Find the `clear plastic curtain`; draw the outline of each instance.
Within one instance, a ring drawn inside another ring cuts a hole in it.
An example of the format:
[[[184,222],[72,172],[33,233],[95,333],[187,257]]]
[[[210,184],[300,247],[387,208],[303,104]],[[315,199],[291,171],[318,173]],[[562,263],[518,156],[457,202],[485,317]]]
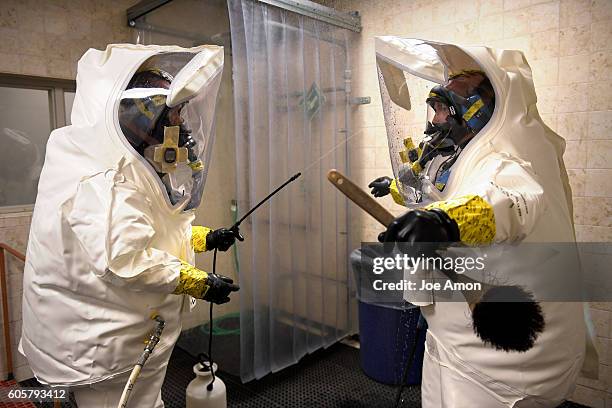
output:
[[[347,96],[345,89],[348,37],[346,30],[252,0],[229,0],[232,46],[235,111],[238,214],[242,214],[297,171],[303,176],[283,190],[242,224],[241,228],[247,240],[239,245],[241,368],[242,381],[254,379],[296,363],[305,354],[330,345],[353,330],[354,317],[352,311],[347,270],[347,203],[325,178],[330,168],[345,170],[347,166]]]

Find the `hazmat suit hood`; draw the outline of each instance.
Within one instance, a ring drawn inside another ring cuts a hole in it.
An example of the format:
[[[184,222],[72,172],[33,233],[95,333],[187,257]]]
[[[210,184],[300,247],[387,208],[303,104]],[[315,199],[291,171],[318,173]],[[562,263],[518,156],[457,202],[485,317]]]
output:
[[[151,165],[138,154],[126,140],[118,120],[119,106],[127,84],[137,71],[153,65],[161,66],[168,70],[173,69],[174,79],[166,93],[167,105],[175,105],[191,100],[203,92],[208,104],[201,112],[203,132],[208,139],[204,156],[205,174],[208,168],[214,138],[213,127],[215,103],[223,65],[223,47],[208,45],[186,49],[174,46],[151,46],[123,44],[108,46],[105,51],[90,49],[79,61],[77,80],[77,89],[71,116],[72,125],[66,129],[71,148],[65,151],[72,157],[65,157],[67,161],[77,160],[82,163],[82,172],[71,172],[66,176],[74,179],[113,167],[123,159],[122,165],[134,167],[144,183],[150,187],[152,198],[165,201],[169,208],[178,210],[185,206],[184,202],[176,206],[170,201],[163,185]],[[165,61],[161,56],[167,56]]]
[[[431,85],[447,84],[450,75],[468,70],[482,71],[490,81],[495,93],[495,108],[489,121],[467,145],[456,162],[457,169],[452,174],[443,192],[432,191],[432,200],[441,200],[456,195],[458,184],[454,181],[465,177],[474,164],[495,152],[507,154],[531,164],[535,173],[543,180],[562,177],[562,184],[553,183],[549,193],[564,204],[562,209],[571,226],[572,207],[571,192],[562,158],[565,147],[565,141],[544,124],[537,110],[536,99],[531,70],[522,52],[515,50],[496,50],[485,47],[460,47],[455,45],[417,39],[388,36],[375,37],[376,56],[383,99],[383,108],[390,147],[391,158],[396,178],[399,174],[399,165],[393,147],[393,141],[406,137],[406,129],[410,129],[410,135],[417,137],[423,133],[426,106],[425,101]],[[410,78],[416,78],[416,84],[411,86]],[[406,195],[406,203],[413,201]],[[423,86],[425,79],[429,85]]]

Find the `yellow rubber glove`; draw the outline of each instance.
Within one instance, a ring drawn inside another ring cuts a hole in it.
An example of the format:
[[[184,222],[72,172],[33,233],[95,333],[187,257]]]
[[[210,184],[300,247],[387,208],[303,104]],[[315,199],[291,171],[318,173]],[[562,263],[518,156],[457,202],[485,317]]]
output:
[[[191,243],[192,247],[196,253],[203,252],[207,250],[206,243],[206,237],[212,230],[206,227],[200,226],[192,226],[192,230]]]
[[[229,302],[229,294],[239,290],[239,286],[233,283],[233,279],[221,275],[209,274],[188,263],[181,261],[181,267],[179,279],[179,283],[173,293],[176,294],[186,294],[198,299],[201,299],[218,304]]]
[[[455,221],[459,229],[461,242],[470,245],[489,244],[493,242],[496,234],[496,228],[494,212],[492,207],[489,203],[479,196],[475,195],[467,195],[444,201],[440,201],[429,204],[425,209],[429,210],[435,208],[443,210],[451,219]]]

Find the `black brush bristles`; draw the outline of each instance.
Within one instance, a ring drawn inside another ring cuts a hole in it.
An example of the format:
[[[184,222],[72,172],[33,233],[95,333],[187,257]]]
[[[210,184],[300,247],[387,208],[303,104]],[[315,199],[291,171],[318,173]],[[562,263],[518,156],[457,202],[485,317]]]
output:
[[[485,293],[479,302],[475,304],[472,314],[474,332],[484,342],[499,350],[524,352],[532,348],[538,336],[544,330],[545,322],[541,307],[534,299],[532,294],[517,286],[499,286],[490,289]]]

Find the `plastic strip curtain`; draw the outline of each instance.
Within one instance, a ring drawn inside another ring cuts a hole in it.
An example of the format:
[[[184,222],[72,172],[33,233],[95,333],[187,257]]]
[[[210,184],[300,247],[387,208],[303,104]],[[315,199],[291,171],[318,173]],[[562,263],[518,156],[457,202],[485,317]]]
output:
[[[325,179],[330,168],[347,169],[346,129],[347,101],[344,78],[347,67],[348,33],[343,29],[251,0],[229,0],[232,46],[235,112],[238,201],[240,214],[296,172],[303,171],[303,176],[259,210],[241,227],[248,239],[239,246],[240,299],[241,380],[250,381],[293,364],[306,354],[330,345],[354,330],[347,270],[347,203]]]

